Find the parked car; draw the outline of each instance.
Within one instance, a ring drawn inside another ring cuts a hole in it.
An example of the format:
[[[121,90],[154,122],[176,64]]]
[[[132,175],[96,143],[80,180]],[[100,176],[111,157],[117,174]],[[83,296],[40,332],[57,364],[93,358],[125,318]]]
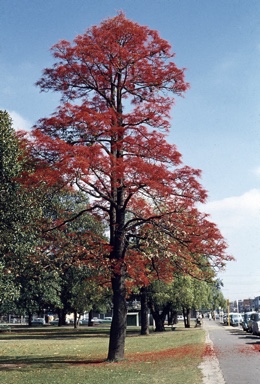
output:
[[[233,326],[238,326],[242,323],[243,319],[241,314],[239,313],[234,313],[230,315],[230,325]]]
[[[88,325],[89,321],[88,319],[82,319],[79,321],[80,325]]]
[[[223,317],[223,325],[226,325],[230,324],[230,321],[232,313],[227,314],[226,312]]]
[[[259,318],[259,314],[257,312],[253,312],[255,313],[252,313],[248,321],[248,332],[251,333],[253,332],[253,324],[256,320],[257,322]]]
[[[106,323],[110,324],[112,321],[112,317],[106,317],[102,318],[104,319],[95,317],[90,321],[93,322],[95,324],[106,324]]]
[[[252,312],[248,312],[244,313],[242,322],[241,324],[244,331],[249,332],[249,323],[251,320],[251,315],[257,312],[253,311],[250,311]],[[250,324],[251,326],[251,323]]]
[[[94,324],[98,324],[102,323],[102,319],[95,317],[91,319],[91,322]]]
[[[53,320],[48,323],[53,326],[56,325],[58,326],[59,324],[59,319],[57,318]],[[66,325],[70,325],[70,320],[66,320],[65,323]]]
[[[260,313],[257,312],[251,315],[250,323],[251,331],[254,335],[260,335]]]
[[[60,324],[59,323],[59,319],[55,319],[49,322],[49,324],[53,326],[56,325]]]
[[[112,320],[112,317],[103,317],[105,318],[101,319],[102,325],[103,323],[106,324],[111,324]]]
[[[233,313],[225,314],[223,317],[223,324],[226,325],[230,324],[232,326],[237,326],[241,324],[243,320],[243,319],[241,314],[236,312],[231,312]]]
[[[34,326],[40,326],[45,325],[45,319],[43,318],[36,318],[32,320],[31,324]]]

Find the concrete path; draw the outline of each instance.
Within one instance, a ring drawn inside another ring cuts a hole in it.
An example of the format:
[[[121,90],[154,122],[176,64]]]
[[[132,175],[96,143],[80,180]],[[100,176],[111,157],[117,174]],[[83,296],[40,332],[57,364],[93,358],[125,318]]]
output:
[[[207,353],[199,367],[202,371],[203,375],[203,384],[225,384],[225,381],[221,371],[218,359],[214,350],[214,346],[209,334],[208,325],[209,321],[207,321],[203,320],[203,326],[206,330],[206,349]]]

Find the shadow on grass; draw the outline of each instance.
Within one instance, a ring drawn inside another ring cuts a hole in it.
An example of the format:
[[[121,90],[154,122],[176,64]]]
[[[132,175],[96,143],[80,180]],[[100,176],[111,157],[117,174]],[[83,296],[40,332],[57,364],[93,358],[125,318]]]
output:
[[[30,357],[29,356],[14,359],[14,357],[5,356],[5,358],[0,358],[0,372],[3,371],[17,370],[23,368],[32,369],[36,368],[45,369],[63,369],[65,365],[79,366],[86,365],[93,365],[110,364],[105,358],[101,359],[94,358],[92,359],[78,359],[66,357],[59,356],[53,357],[55,356],[45,357],[47,356],[37,357],[34,356]]]
[[[52,339],[63,339],[83,337],[85,338],[90,337],[106,338],[109,337],[110,329],[86,328],[80,328],[76,329],[72,328],[49,328],[45,327],[39,328],[32,328],[26,327],[28,328],[13,329],[10,333],[8,332],[4,333],[0,333],[0,340],[29,340],[38,339],[36,340],[45,339],[43,340]]]
[[[41,327],[33,328],[26,326],[28,327],[22,327],[12,328],[12,332],[6,332],[0,333],[0,340],[38,340],[59,339],[59,340],[72,338],[77,338],[81,337],[88,338],[94,337],[101,338],[108,338],[110,333],[110,328],[100,327],[80,327],[76,329],[69,327]],[[127,336],[135,336],[140,334],[140,328],[127,329]]]

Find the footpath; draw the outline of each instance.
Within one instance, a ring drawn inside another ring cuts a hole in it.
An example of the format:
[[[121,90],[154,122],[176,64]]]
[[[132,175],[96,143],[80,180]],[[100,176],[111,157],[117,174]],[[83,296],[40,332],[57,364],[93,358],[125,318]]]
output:
[[[206,333],[206,352],[207,352],[204,357],[202,362],[199,367],[202,371],[203,377],[203,384],[225,384],[225,381],[221,370],[220,367],[219,361],[214,350],[213,342],[211,340],[209,334],[209,329],[208,329],[211,324],[209,324],[209,321],[204,320],[203,323],[203,328],[205,329]],[[214,321],[212,321],[212,325],[214,325]]]

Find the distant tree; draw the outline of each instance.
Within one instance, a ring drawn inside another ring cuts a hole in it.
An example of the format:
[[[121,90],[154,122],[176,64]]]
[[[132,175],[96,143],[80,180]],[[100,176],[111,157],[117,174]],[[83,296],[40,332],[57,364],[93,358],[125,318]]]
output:
[[[138,284],[140,288],[141,310],[141,334],[149,334],[148,319],[148,300],[156,321],[156,330],[160,331],[164,330],[164,322],[167,314],[170,321],[173,316],[177,316],[177,309],[181,310],[182,308],[179,302],[174,300],[174,292],[170,292],[172,283],[178,285],[178,277],[184,276],[191,277],[191,281],[197,282],[200,284],[212,285],[215,279],[217,271],[217,264],[214,265],[208,255],[213,254],[217,255],[219,251],[216,239],[220,238],[218,231],[212,223],[208,222],[206,217],[197,212],[186,211],[187,217],[192,216],[192,220],[186,221],[186,225],[189,230],[176,236],[175,228],[172,228],[170,234],[161,231],[161,226],[171,229],[171,223],[158,222],[158,227],[144,226],[139,233],[138,241],[130,246],[134,249],[139,250],[143,256],[143,266],[140,268],[141,263],[139,259],[139,280],[129,278],[135,288]],[[195,254],[195,250],[190,254],[190,248],[186,246],[190,238],[195,235],[203,237],[203,248],[198,243],[196,246],[196,252],[208,250],[206,255]],[[160,299],[164,291],[164,304],[156,299],[156,287],[160,292]],[[177,210],[175,211],[176,216],[175,220],[179,219]],[[166,298],[170,293],[170,301]],[[183,211],[182,216],[183,223],[185,223],[183,216]],[[132,270],[128,267],[128,271]],[[154,292],[153,296],[150,292]],[[203,297],[200,293],[199,297]]]
[[[57,307],[61,305],[59,297],[60,287],[60,283],[59,278],[55,272],[48,271],[44,270],[43,265],[32,260],[31,264],[24,265],[20,270],[19,276],[16,277],[20,288],[18,297],[14,300],[15,308],[15,312],[28,316],[28,320],[29,326],[32,326],[33,315],[43,316],[46,310]]]
[[[172,302],[171,293],[171,285],[159,280],[152,282],[147,291],[148,295],[148,304],[151,313],[155,322],[155,332],[161,332],[165,330],[164,326],[166,317],[171,309],[171,300]]]
[[[207,230],[196,219],[196,226],[202,230],[198,235],[189,230],[195,210],[195,203],[205,201],[206,193],[197,180],[201,172],[181,164],[181,156],[174,145],[167,143],[166,136],[169,131],[170,110],[174,102],[172,95],[182,95],[189,85],[184,81],[184,70],[178,68],[173,61],[174,55],[168,42],[160,38],[159,33],[129,20],[120,12],[116,17],[103,21],[100,25],[90,28],[83,34],[76,37],[73,44],[63,40],[51,48],[56,61],[53,67],[45,70],[38,84],[43,91],[56,91],[62,94],[60,107],[50,118],[42,119],[34,131],[32,151],[38,163],[38,171],[27,180],[30,184],[44,179],[50,184],[74,185],[90,197],[89,203],[81,213],[88,211],[97,214],[106,221],[109,232],[110,251],[109,256],[113,297],[113,320],[111,325],[108,361],[123,360],[126,331],[126,279],[130,269],[136,278],[143,267],[143,255],[135,250],[130,250],[129,245],[138,234],[141,227],[150,223],[154,228],[170,235],[174,227],[175,241],[189,249],[189,261],[193,253],[195,258],[203,246],[203,236],[207,236]],[[212,262],[221,265],[225,264],[225,246],[222,237],[214,238],[217,257],[210,255]]]
[[[191,310],[198,310],[208,305],[209,303],[208,299],[209,297],[209,287],[206,283],[186,276],[182,278],[177,280],[178,293],[179,299],[181,303],[184,320],[185,327],[188,328],[190,327],[190,322]]]
[[[210,293],[209,297],[208,304],[207,308],[216,311],[214,310],[218,310],[220,308],[225,308],[226,306],[226,300],[221,290],[222,286],[223,286],[222,282],[218,279],[213,282],[212,283],[210,287]]]
[[[107,312],[111,310],[111,294],[109,289],[104,285],[100,284],[100,280],[96,278],[95,273],[90,269],[87,266],[82,268],[72,268],[72,272],[75,277],[69,280],[73,285],[71,286],[70,293],[70,300],[69,298],[70,305],[74,314],[74,327],[76,328],[79,324],[80,316],[84,314],[84,312],[90,312],[94,310],[102,313]],[[89,325],[94,325],[89,317],[90,322]]]
[[[212,279],[212,281],[203,281],[186,274],[186,275],[177,275],[170,284],[159,280],[153,282],[146,290],[148,305],[155,322],[155,331],[160,332],[165,330],[164,326],[167,315],[169,324],[174,324],[174,318],[180,310],[184,316],[184,321],[185,327],[189,328],[191,311],[215,310],[218,307],[223,305],[223,294],[218,290],[216,280]]]
[[[16,133],[12,125],[12,121],[9,115],[6,111],[0,111],[0,159],[1,163],[0,176],[0,260],[2,280],[6,290],[1,292],[2,308],[2,312],[5,308],[10,310],[15,307],[14,303],[21,288],[20,283],[20,272],[29,256],[33,254],[38,244],[38,232],[37,223],[38,219],[41,215],[41,208],[39,202],[39,196],[36,190],[24,189],[19,180],[25,169],[30,172],[32,167],[28,167],[26,152],[19,137]],[[8,293],[8,286],[10,290]]]

